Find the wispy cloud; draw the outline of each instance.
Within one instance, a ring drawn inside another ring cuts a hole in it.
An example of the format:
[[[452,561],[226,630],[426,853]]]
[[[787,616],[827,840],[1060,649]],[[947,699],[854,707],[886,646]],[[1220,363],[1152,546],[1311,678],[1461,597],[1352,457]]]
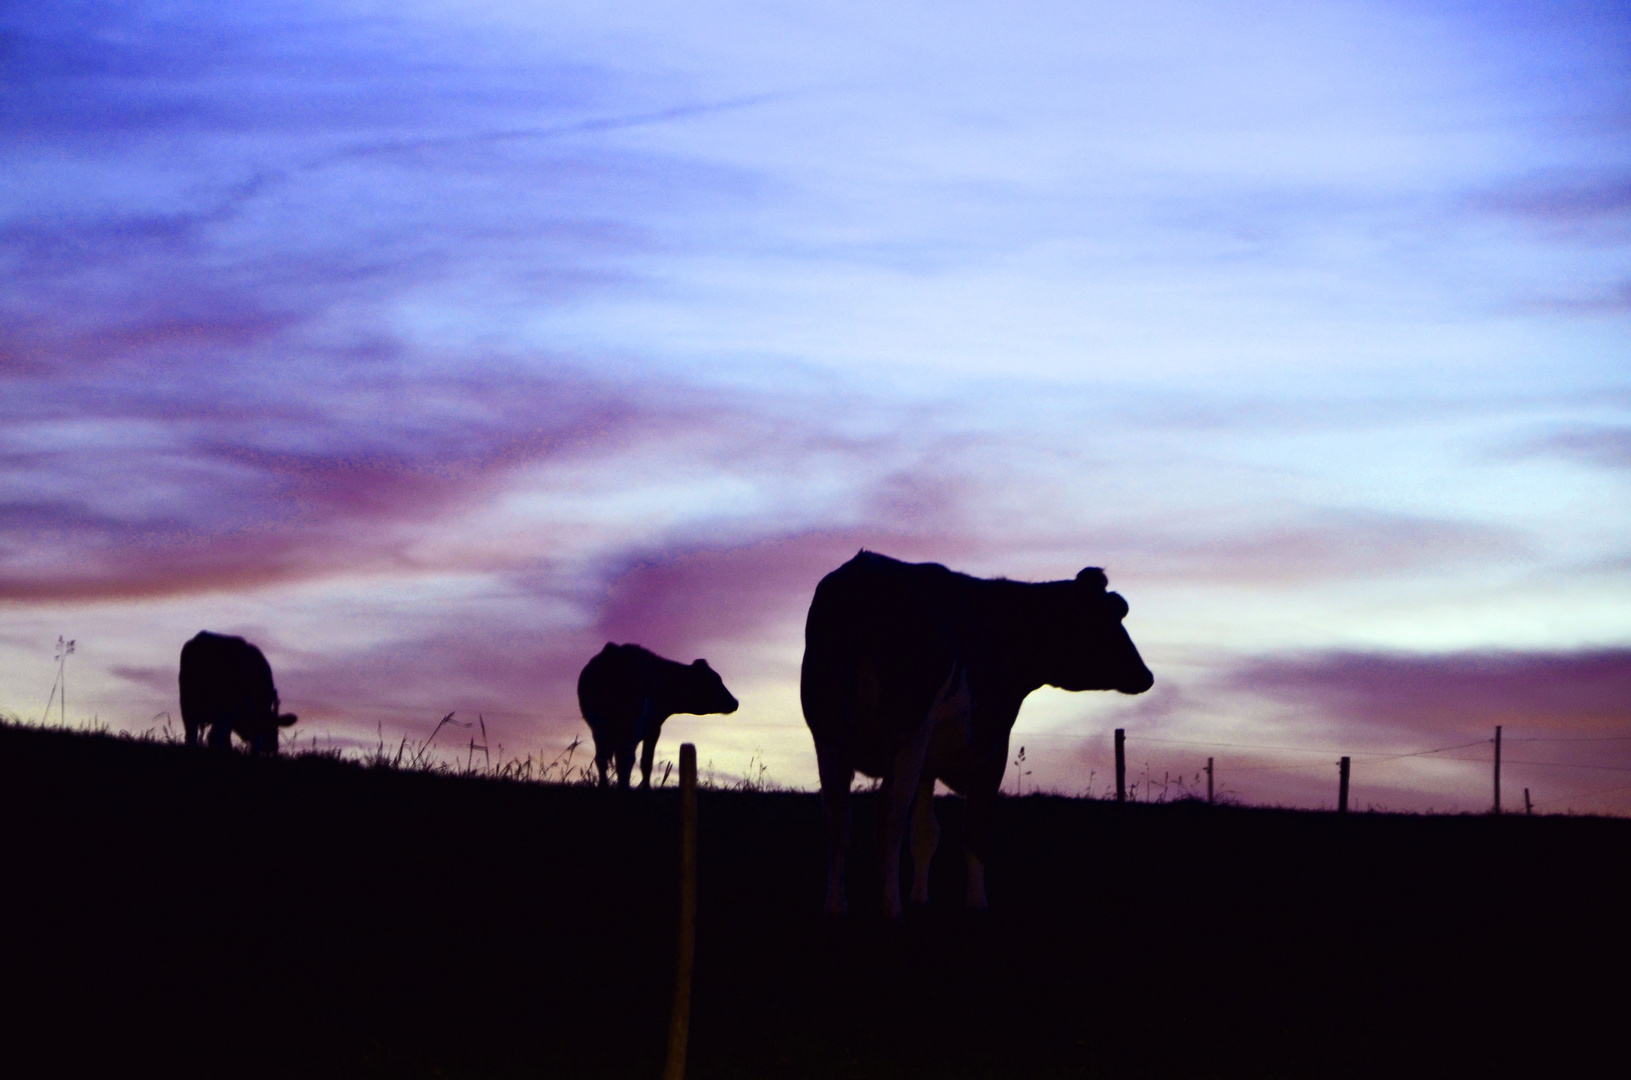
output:
[[[1631,735],[1631,650],[1618,648],[1559,652],[1488,652],[1429,655],[1341,652],[1260,658],[1244,663],[1227,677],[1226,688],[1303,709],[1349,730],[1386,731],[1391,738],[1481,735],[1502,723],[1519,734]]]
[[[1541,455],[1559,456],[1592,465],[1614,469],[1631,468],[1631,427],[1600,425],[1562,430],[1528,440],[1520,444],[1513,452],[1522,456]]]
[[[1209,527],[1202,521],[1185,522],[1185,532],[1176,534],[1153,522],[1140,529],[1095,535],[1096,545],[1124,559],[1137,561],[1145,575],[1158,580],[1277,586],[1428,572],[1479,561],[1506,561],[1522,555],[1527,548],[1521,533],[1479,523],[1396,514],[1333,510],[1280,516],[1265,515],[1246,527]]]
[[[1486,212],[1551,226],[1566,227],[1588,225],[1598,229],[1616,220],[1625,219],[1624,223],[1631,224],[1631,176],[1620,174],[1583,173],[1571,175],[1535,177],[1515,182],[1506,188],[1489,191],[1473,197],[1472,205]]]
[[[1073,730],[1026,731],[1039,781],[1067,792],[1081,788],[1095,769],[1102,793],[1112,764],[1109,727],[1127,730],[1130,779],[1156,783],[1155,795],[1205,791],[1196,770],[1212,757],[1225,796],[1288,806],[1334,807],[1338,756],[1351,756],[1355,781],[1353,805],[1408,810],[1480,810],[1490,806],[1494,727],[1503,727],[1503,774],[1510,808],[1526,786],[1550,806],[1624,810],[1631,805],[1631,794],[1618,790],[1631,767],[1631,649],[1612,648],[1548,651],[1469,651],[1438,653],[1320,650],[1252,656],[1217,654],[1169,669],[1157,668],[1157,687],[1146,697],[1115,705],[1114,720]]]
[[[677,550],[630,552],[605,570],[605,597],[596,606],[595,630],[612,640],[646,643],[659,650],[682,652],[711,642],[747,652],[768,633],[779,628],[801,628],[804,612],[820,578],[852,557],[861,548],[883,551],[908,560],[955,560],[978,545],[973,537],[952,541],[936,530],[913,531],[911,522],[882,516],[864,525],[744,539],[737,543],[683,547]]]
[[[0,222],[0,260],[14,286],[0,302],[0,475],[7,512],[0,527],[0,598],[16,601],[143,597],[247,587],[405,561],[415,531],[486,502],[518,470],[709,423],[710,413],[580,359],[551,354],[496,328],[505,307],[533,308],[627,280],[607,259],[640,246],[640,227],[619,214],[619,200],[685,197],[673,182],[689,169],[695,187],[720,179],[685,163],[585,147],[510,154],[503,145],[662,123],[753,104],[747,100],[658,106],[608,75],[473,31],[452,42],[413,22],[316,15],[302,21],[247,10],[234,17],[185,6],[48,13],[8,28],[8,98],[23,123],[9,125],[0,145],[23,168]]]
[[[10,599],[129,597],[246,586],[399,560],[413,527],[423,528],[482,501],[516,469],[542,461],[567,458],[632,436],[635,426],[659,427],[664,409],[567,373],[552,378],[496,369],[485,374],[416,379],[410,392],[395,375],[347,377],[344,396],[328,397],[325,387],[268,388],[275,400],[266,405],[205,400],[201,409],[180,411],[184,402],[123,401],[100,420],[97,436],[42,416],[14,426],[0,453],[11,494],[0,542],[0,595]]]
[[[1550,295],[1529,299],[1513,305],[1514,309],[1587,316],[1622,315],[1631,310],[1631,281],[1608,287],[1583,290],[1573,294]]]

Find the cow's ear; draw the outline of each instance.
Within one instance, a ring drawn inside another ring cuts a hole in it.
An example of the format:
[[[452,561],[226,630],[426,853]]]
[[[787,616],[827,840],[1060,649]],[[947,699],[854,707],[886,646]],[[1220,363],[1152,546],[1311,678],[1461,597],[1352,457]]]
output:
[[[1107,577],[1102,569],[1097,567],[1087,567],[1080,571],[1075,578],[1076,582],[1097,591],[1106,590],[1108,583]]]
[[[692,666],[703,669],[709,669],[709,665],[705,659],[698,659],[694,661]]]
[[[1127,602],[1119,593],[1109,592],[1106,596],[1106,602],[1112,614],[1118,621],[1124,619],[1128,613],[1129,609]]]

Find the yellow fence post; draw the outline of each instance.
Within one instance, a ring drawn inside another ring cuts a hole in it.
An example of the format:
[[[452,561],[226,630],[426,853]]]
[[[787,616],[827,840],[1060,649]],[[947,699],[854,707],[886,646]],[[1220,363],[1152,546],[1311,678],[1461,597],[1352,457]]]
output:
[[[696,832],[697,804],[696,792],[697,778],[696,752],[694,744],[686,743],[680,746],[681,851],[680,868],[680,912],[675,986],[670,1022],[667,1057],[664,1075],[665,1080],[684,1080],[689,1028],[692,977],[695,949],[697,837]]]

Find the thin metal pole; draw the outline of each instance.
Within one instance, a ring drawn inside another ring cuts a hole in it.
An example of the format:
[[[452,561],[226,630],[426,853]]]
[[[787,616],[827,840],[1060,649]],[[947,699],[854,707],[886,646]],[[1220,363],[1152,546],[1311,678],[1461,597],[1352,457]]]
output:
[[[1494,796],[1493,811],[1496,815],[1501,813],[1501,758],[1502,726],[1498,724],[1495,728],[1494,747]]]
[[[1348,802],[1350,771],[1350,760],[1349,756],[1343,756],[1339,763],[1339,798],[1338,813],[1344,813],[1348,812]]]
[[[1207,801],[1210,806],[1214,801],[1214,759],[1210,756],[1207,762],[1206,771],[1208,784],[1207,791]]]
[[[683,1080],[687,1052],[695,946],[697,847],[696,751],[694,744],[684,743],[680,748],[681,851],[680,870],[680,910],[677,965],[664,1080]]]
[[[1115,754],[1116,796],[1118,804],[1125,804],[1125,729],[1115,729]]]

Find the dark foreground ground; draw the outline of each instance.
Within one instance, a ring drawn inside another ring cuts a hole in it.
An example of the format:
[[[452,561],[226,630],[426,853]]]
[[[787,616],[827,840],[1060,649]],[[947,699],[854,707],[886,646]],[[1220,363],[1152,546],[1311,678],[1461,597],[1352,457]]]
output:
[[[1631,822],[1607,819],[1350,816],[1188,805],[1131,806],[1041,797],[1003,802],[988,916],[961,912],[960,805],[946,799],[936,903],[893,928],[875,916],[868,799],[856,808],[855,917],[830,925],[818,915],[823,875],[820,812],[814,795],[704,792],[701,797],[701,918],[690,1075],[697,1077],[1251,1076],[1560,1075],[1599,1050],[1620,1070],[1631,967]],[[590,790],[375,771],[319,760],[217,759],[162,745],[0,727],[0,820],[3,824],[3,1053],[10,1075],[456,1077],[660,1075],[675,940],[677,800],[672,791],[621,798]]]

